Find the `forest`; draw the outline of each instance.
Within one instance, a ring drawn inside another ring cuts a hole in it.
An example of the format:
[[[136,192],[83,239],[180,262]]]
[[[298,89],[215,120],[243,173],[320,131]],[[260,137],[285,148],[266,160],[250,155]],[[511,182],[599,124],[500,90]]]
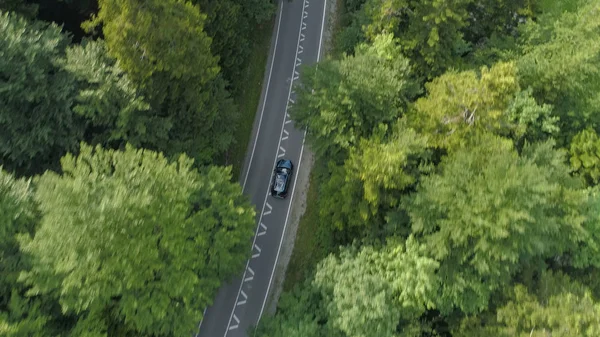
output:
[[[316,156],[309,194],[310,202],[300,228],[276,314],[260,321],[257,337],[517,337],[600,337],[600,189],[600,124],[600,0],[347,0],[340,1],[332,49],[326,60],[303,71],[292,116],[298,125],[308,128],[308,141]]]
[[[333,44],[325,61],[303,69],[291,115],[298,128],[307,128],[308,143],[316,157],[309,194],[314,195],[304,216],[277,312],[260,320],[255,337],[600,337],[600,92],[600,0],[338,0]],[[253,232],[255,212],[223,158],[236,143],[236,121],[243,117],[233,97],[241,88],[235,80],[246,68],[252,28],[269,23],[276,7],[270,0],[0,0],[0,335],[10,337],[81,337],[189,336],[221,284],[241,271]],[[205,259],[194,258],[200,248]]]
[[[239,137],[241,121],[254,118],[255,105],[250,116],[243,116],[235,98],[245,95],[244,83],[232,80],[247,76],[255,30],[269,33],[276,6],[271,0],[146,0],[0,0],[0,337],[77,337],[191,336],[222,283],[237,275],[248,257],[248,249],[255,223],[255,209],[241,189],[229,155],[234,147],[246,147],[247,138]],[[258,66],[261,79],[264,62]]]

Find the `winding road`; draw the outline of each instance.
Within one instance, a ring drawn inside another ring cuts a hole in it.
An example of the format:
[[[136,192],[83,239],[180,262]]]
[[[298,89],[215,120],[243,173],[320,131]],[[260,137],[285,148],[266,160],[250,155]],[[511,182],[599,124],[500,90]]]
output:
[[[298,171],[303,169],[301,159],[304,148],[305,131],[295,129],[287,111],[296,98],[291,86],[298,80],[300,65],[313,64],[320,59],[323,31],[325,23],[327,0],[282,0],[279,4],[260,104],[255,122],[253,137],[250,143],[244,168],[241,179],[244,193],[250,197],[257,210],[257,225],[251,248],[252,252],[241,277],[222,287],[219,291],[212,306],[207,308],[196,337],[247,337],[249,327],[256,325],[264,313],[268,295],[271,289],[276,266],[290,213]],[[280,157],[292,160],[295,166],[294,178],[288,198],[284,200],[275,199],[268,195],[270,180],[275,163]]]

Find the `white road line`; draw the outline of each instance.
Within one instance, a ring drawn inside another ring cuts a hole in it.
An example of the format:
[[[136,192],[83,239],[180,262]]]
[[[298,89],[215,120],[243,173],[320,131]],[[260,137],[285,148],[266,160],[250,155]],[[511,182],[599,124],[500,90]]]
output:
[[[272,210],[272,207],[267,201],[265,205],[263,205],[263,211],[265,206],[270,209],[267,211],[263,212],[263,215],[267,215],[271,214]]]
[[[268,94],[271,79],[274,63],[276,57],[276,53],[280,29],[281,19],[282,19],[283,1],[280,7],[278,24],[277,29],[275,42],[274,46],[273,55],[271,62],[266,89],[262,107],[258,126],[257,133],[255,137],[250,159],[248,163],[248,167],[242,186],[244,191],[251,166],[257,143],[260,131]]]
[[[261,248],[256,244],[254,244],[253,249],[254,252],[254,249],[258,252],[254,254],[253,253],[252,258],[256,258],[260,256],[261,250]]]
[[[281,249],[286,230],[287,224],[294,195],[297,179],[299,174],[296,174],[292,188],[293,191],[287,211],[286,218],[277,253],[275,263],[274,263],[268,286],[263,303],[259,316],[258,320],[259,322],[263,312],[273,279],[278,259]],[[325,18],[326,12],[327,0],[325,0],[323,10],[323,17],[321,31],[321,36],[319,41],[319,45],[317,57],[317,64],[320,59],[320,54],[323,32],[323,26]],[[297,173],[300,167],[305,141],[307,131],[305,129],[303,136],[303,140],[301,149],[300,154],[300,158],[297,167]]]
[[[305,40],[305,36],[306,35],[302,34],[301,33],[300,42],[303,42]]]
[[[260,223],[260,228],[264,230],[263,231],[258,233],[257,232],[257,236],[261,236],[266,234],[267,232],[267,226],[262,223]]]
[[[246,271],[249,272],[250,276],[245,277],[243,282],[245,283],[253,280],[253,278],[255,274],[251,267],[249,266],[247,266]]]
[[[325,0],[324,5],[324,13],[322,18],[322,22],[320,35],[318,51],[317,56],[317,63],[319,62],[321,55],[321,51],[323,36],[324,27],[325,23],[325,19],[326,15],[325,16],[326,6],[327,0]]]
[[[261,215],[259,219],[259,223],[263,222],[262,221],[262,217],[264,213],[265,206],[268,205],[267,201],[267,197],[270,187],[271,186],[267,186],[263,207]],[[283,132],[285,125],[285,117],[282,124],[281,131],[277,148],[281,145],[281,140]],[[262,314],[268,293],[268,289],[267,289],[259,318],[257,324]],[[250,258],[247,262],[246,269],[241,279],[246,279],[246,273],[249,268]],[[240,295],[244,282],[241,282],[236,299],[236,303]],[[288,100],[289,100],[293,85],[293,77],[290,85],[290,89],[288,95]],[[234,312],[235,312],[236,307],[234,303],[231,313],[230,318],[235,316]],[[298,37],[296,52],[296,58],[298,51],[298,47],[300,44],[300,40]],[[284,226],[284,230],[281,239],[283,239],[283,235],[285,232],[285,228],[287,224],[287,217]],[[272,273],[268,288],[270,288],[272,281],[273,274]],[[253,241],[253,246],[256,242],[257,236],[255,234]],[[244,188],[249,171],[248,169],[244,183]],[[279,250],[276,257],[275,265],[272,267],[275,268],[276,262],[278,258]],[[249,168],[252,161],[252,156],[254,152],[254,148],[250,160]],[[224,337],[226,337],[229,330],[225,330]],[[276,157],[272,165],[275,166],[277,159]],[[291,204],[291,202],[288,206],[288,216]],[[301,27],[304,22],[301,17]],[[281,9],[285,2],[281,2]],[[303,0],[305,5],[307,2],[307,0]],[[256,137],[254,147],[255,148],[256,144]],[[299,167],[301,160],[301,156],[299,162]],[[295,72],[295,64],[293,69]],[[287,112],[287,105],[286,107],[286,114]],[[261,113],[261,120],[262,118],[262,111]],[[281,249],[281,242],[279,247]],[[301,151],[301,153],[303,149],[303,145]],[[259,226],[257,225],[257,231]],[[295,186],[296,181],[293,185]],[[273,58],[275,58],[275,54]],[[300,38],[300,31],[299,36]],[[265,99],[266,101],[266,94]],[[264,110],[264,103],[263,108]],[[257,136],[258,138],[258,131]],[[280,16],[281,12],[280,10]],[[299,29],[302,30],[302,28]],[[304,139],[303,142],[304,145]],[[281,15],[280,19],[281,20]]]
[[[246,294],[242,289],[241,294],[242,295],[244,299],[239,301],[238,301],[236,305],[239,306],[245,304],[247,301],[247,296]]]
[[[239,323],[240,321],[235,314],[231,317],[236,321],[236,324],[235,325],[230,325],[228,329],[229,330],[233,330],[238,328],[239,327]],[[231,324],[231,320],[230,319],[230,324]]]
[[[205,307],[203,313],[202,319],[199,324],[198,326],[198,330],[196,336],[194,337],[197,337],[199,335],[200,329],[202,325],[202,323],[206,314],[206,312],[208,307]]]

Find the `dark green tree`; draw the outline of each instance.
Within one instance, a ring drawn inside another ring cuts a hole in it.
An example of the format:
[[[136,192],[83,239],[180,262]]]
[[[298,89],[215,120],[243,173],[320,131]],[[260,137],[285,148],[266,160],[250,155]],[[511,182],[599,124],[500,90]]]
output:
[[[28,18],[35,18],[38,10],[38,5],[32,4],[25,0],[0,0],[0,11],[7,12],[12,12],[20,14]]]
[[[146,150],[136,150],[129,146],[123,152],[82,145],[79,156],[69,154],[61,160],[63,175],[47,172],[38,179],[36,197],[42,213],[41,225],[34,238],[24,242],[24,250],[34,257],[33,270],[25,275],[26,282],[33,287],[29,293],[58,295],[63,312],[79,316],[74,333],[95,336],[100,333],[110,335],[130,333],[161,336],[190,334],[195,328],[205,306],[210,304],[219,286],[237,272],[247,257],[249,240],[253,234],[254,211],[242,193],[239,185],[230,182],[230,169],[211,167],[200,173],[193,167],[192,161],[183,155],[175,162],[170,162],[160,154]]]
[[[149,116],[156,120],[164,120],[161,132],[149,141],[141,143],[146,148],[163,151],[170,157],[175,157],[180,153],[185,153],[194,158],[198,164],[210,163],[216,154],[223,152],[231,143],[237,112],[225,89],[225,83],[219,75],[218,57],[213,56],[211,49],[211,39],[204,30],[206,15],[201,13],[198,7],[184,0],[152,0],[143,4],[133,0],[120,1],[112,0],[101,0],[99,15],[85,26],[89,29],[101,23],[109,55],[117,59],[121,67],[144,96],[150,105]]]
[[[600,100],[600,41],[594,37],[600,33],[600,24],[597,19],[600,12],[600,2],[593,0],[583,0],[579,1],[560,1],[566,8],[560,7],[541,15],[534,21],[530,21],[524,25],[520,37],[520,55],[517,60],[520,82],[523,87],[532,87],[534,96],[540,101],[554,105],[555,116],[560,117],[560,128],[562,132],[558,138],[559,144],[567,147],[573,136],[583,129],[590,127],[596,129],[600,126],[600,121],[597,107]]]
[[[120,69],[115,60],[107,54],[105,45],[102,40],[94,41],[85,40],[80,44],[67,48],[65,69],[75,77],[79,89],[73,109],[77,114],[85,118],[87,125],[86,140],[94,144],[112,145],[118,147],[128,142],[135,146],[150,143],[167,142],[167,132],[171,124],[168,119],[151,115],[149,106],[125,73]]]
[[[68,151],[76,149],[77,144],[83,137],[83,122],[72,110],[76,93],[76,84],[72,75],[64,69],[65,48],[69,43],[69,38],[61,33],[60,28],[53,24],[43,24],[39,22],[29,22],[13,14],[0,13],[0,96],[0,164],[10,171],[16,171],[20,174],[41,172],[46,168],[55,164],[62,155]]]
[[[207,34],[212,38],[211,50],[214,54],[219,56],[219,63],[224,77],[232,86],[236,87],[239,77],[242,73],[243,68],[247,63],[253,35],[251,33],[256,27],[271,18],[274,13],[275,7],[272,0],[196,0],[192,2],[199,5],[201,12],[206,13],[207,17],[205,29]]]
[[[462,321],[460,326],[453,331],[453,336],[466,337],[473,337],[485,335],[503,337],[544,337],[548,336],[571,337],[591,337],[600,334],[600,305],[588,287],[572,279],[568,275],[558,272],[545,271],[538,277],[538,281],[528,287],[522,284],[517,284],[507,291],[508,301],[497,309],[495,315],[477,316],[467,318]]]

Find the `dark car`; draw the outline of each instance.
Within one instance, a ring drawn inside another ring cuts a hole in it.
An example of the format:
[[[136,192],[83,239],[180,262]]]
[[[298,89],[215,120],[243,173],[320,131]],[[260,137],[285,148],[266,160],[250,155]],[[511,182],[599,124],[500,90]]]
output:
[[[293,165],[291,161],[284,159],[280,159],[276,164],[272,180],[271,187],[271,196],[282,199],[286,197],[288,193],[290,183],[293,171]]]

